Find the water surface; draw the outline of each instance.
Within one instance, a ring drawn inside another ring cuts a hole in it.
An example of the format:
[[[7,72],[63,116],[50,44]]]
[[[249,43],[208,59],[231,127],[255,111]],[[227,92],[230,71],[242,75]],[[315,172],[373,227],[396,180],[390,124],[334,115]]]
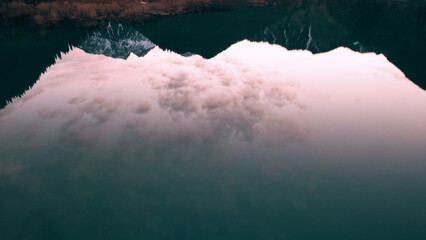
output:
[[[7,67],[2,79],[2,98],[9,101],[0,112],[0,239],[423,239],[425,235],[426,210],[426,93],[422,88],[424,72],[418,67],[424,48],[416,43],[425,37],[421,25],[407,27],[406,22],[422,23],[424,16],[414,14],[422,8],[401,3],[369,5],[353,2],[354,15],[346,15],[347,8],[336,5],[299,5],[271,8],[241,8],[231,12],[218,12],[164,19],[154,23],[130,26],[111,23],[97,29],[71,29],[13,34],[14,38],[2,38],[2,65]],[[360,24],[370,19],[373,10],[382,19],[396,11],[402,20],[389,19],[374,26]],[[406,27],[392,33],[386,42],[376,40],[390,33],[389,29],[400,24]],[[365,11],[363,20],[355,13]]]

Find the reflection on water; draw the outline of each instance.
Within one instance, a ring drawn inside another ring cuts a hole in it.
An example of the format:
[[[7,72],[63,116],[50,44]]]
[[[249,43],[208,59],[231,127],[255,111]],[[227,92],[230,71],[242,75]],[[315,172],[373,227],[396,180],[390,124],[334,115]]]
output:
[[[350,32],[343,24],[339,22],[328,13],[327,9],[323,7],[310,7],[296,10],[278,21],[266,27],[257,33],[255,35],[253,39],[259,41],[264,41],[284,46],[289,49],[305,49],[314,53],[330,51],[338,46],[346,46],[360,52],[365,52],[366,50],[359,38]]]
[[[233,44],[244,39],[268,42],[281,45],[289,49],[307,49],[315,53],[329,51],[341,46],[357,51],[382,53],[412,81],[425,90],[426,84],[426,73],[423,69],[426,48],[424,44],[426,40],[426,4],[422,1],[372,1],[345,0],[308,3],[301,1],[290,1],[285,4],[272,7],[253,8],[247,7],[207,13],[166,18],[150,23],[128,26],[114,24],[104,26],[99,29],[67,29],[15,34],[13,28],[9,31],[0,28],[0,75],[2,79],[0,89],[0,106],[3,107],[12,97],[20,95],[34,84],[40,74],[53,63],[56,55],[67,51],[69,46],[76,46],[89,53],[101,54],[117,58],[126,58],[132,52],[139,56],[143,56],[156,45],[162,48],[187,56],[197,54],[207,58],[212,58]]]
[[[426,102],[424,61],[426,33],[425,4],[420,1],[365,1],[343,0],[312,3],[294,1],[275,7],[253,8],[248,7],[162,19],[155,22],[131,26],[111,23],[96,29],[65,29],[30,32],[11,29],[0,35],[0,98],[0,239],[318,239],[424,239],[426,217]]]
[[[22,95],[25,90],[29,89],[38,79],[40,75],[51,65],[55,62],[55,58],[62,52],[67,52],[70,45],[75,45],[81,41],[83,37],[87,35],[86,30],[78,29],[69,29],[68,28],[51,31],[29,32],[25,31],[21,32],[18,29],[16,35],[10,34],[0,34],[0,109],[6,105],[6,101],[10,101],[13,97]]]
[[[82,49],[87,53],[100,54],[116,58],[127,58],[132,52],[138,56],[143,56],[149,51],[156,46],[156,45],[139,32],[134,30],[130,27],[119,24],[113,24],[109,23],[107,27],[98,31],[91,33],[78,47]]]
[[[288,51],[279,45],[241,41],[210,60],[197,55],[186,57],[156,47],[141,58],[132,54],[125,60],[89,54],[77,48],[64,55],[44,73],[33,87],[0,111],[0,196],[0,231],[6,239],[291,239],[417,239],[426,233],[422,225],[426,220],[425,203],[426,109],[426,93],[405,77],[403,73],[382,55],[357,53],[345,48],[314,55],[307,51]]]

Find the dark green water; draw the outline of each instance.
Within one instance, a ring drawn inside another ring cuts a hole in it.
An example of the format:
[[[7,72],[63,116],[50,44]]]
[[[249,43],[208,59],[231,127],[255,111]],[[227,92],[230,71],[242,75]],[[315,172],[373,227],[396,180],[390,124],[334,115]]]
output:
[[[22,129],[8,128],[14,124],[5,120],[0,122],[2,130],[0,153],[0,239],[266,239],[402,239],[426,239],[426,156],[424,151],[412,152],[402,147],[401,154],[390,155],[387,149],[376,149],[372,146],[367,152],[333,150],[295,154],[285,148],[293,142],[279,142],[285,146],[253,143],[249,140],[235,148],[231,145],[224,146],[231,128],[218,128],[212,138],[194,137],[173,132],[170,136],[142,134],[132,130],[120,132],[103,132],[101,136],[91,136],[91,128],[74,128],[75,122],[84,122],[85,118],[70,118],[59,111],[67,121],[60,119],[60,132],[48,133],[57,123],[49,116]],[[212,58],[240,40],[267,41],[292,49],[307,49],[315,53],[327,52],[343,45],[356,51],[382,53],[414,83],[425,90],[426,78],[423,59],[426,53],[426,7],[422,2],[392,2],[388,4],[363,1],[349,3],[305,4],[259,8],[247,8],[162,19],[152,23],[128,26],[113,24],[95,29],[64,29],[37,31],[18,29],[6,29],[0,39],[1,73],[0,99],[3,108],[12,97],[20,96],[34,84],[62,52],[68,52],[70,46],[80,48],[88,53],[101,54],[116,58],[127,58],[131,51],[142,57],[156,45],[186,56],[197,54],[205,58]],[[243,118],[227,120],[226,124],[244,129],[247,125]],[[0,120],[16,109],[0,111]],[[423,119],[423,112],[406,117]],[[57,107],[52,99],[51,108]],[[395,106],[395,116],[400,113]]]

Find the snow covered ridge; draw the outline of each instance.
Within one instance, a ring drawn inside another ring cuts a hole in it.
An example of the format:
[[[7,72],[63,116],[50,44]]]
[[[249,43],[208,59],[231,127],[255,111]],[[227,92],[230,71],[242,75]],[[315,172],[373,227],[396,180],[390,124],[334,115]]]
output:
[[[260,147],[293,153],[297,156],[326,155],[337,155],[352,152],[363,159],[381,156],[396,158],[420,159],[426,155],[426,93],[409,80],[383,56],[372,53],[361,54],[345,48],[339,48],[330,52],[314,55],[308,51],[289,51],[278,45],[243,41],[233,45],[212,59],[205,59],[197,55],[186,57],[155,47],[142,58],[132,54],[125,60],[89,54],[79,49],[75,49],[66,54],[41,76],[38,82],[20,98],[15,99],[0,112],[0,151],[4,158],[22,150],[64,149],[64,145],[84,145],[84,151],[94,153],[115,151],[135,153],[156,150],[166,151],[178,148],[195,148],[200,145],[221,149],[230,148],[254,151]]]
[[[111,57],[116,58],[127,58],[131,52],[132,52],[139,56],[143,56],[153,48],[157,45],[153,43],[141,33],[132,29],[131,27],[125,26],[121,24],[114,24],[108,23],[108,26],[104,29],[94,32],[89,36],[80,44],[77,47],[83,50],[88,53],[96,54],[100,54]]]

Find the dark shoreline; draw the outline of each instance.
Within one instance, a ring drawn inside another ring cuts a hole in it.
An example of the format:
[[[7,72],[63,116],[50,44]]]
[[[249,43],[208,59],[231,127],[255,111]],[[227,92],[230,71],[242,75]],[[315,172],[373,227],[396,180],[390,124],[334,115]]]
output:
[[[110,21],[128,24],[148,22],[157,20],[164,17],[215,11],[229,11],[236,7],[247,6],[263,6],[279,4],[292,1],[284,0],[236,0],[232,1],[216,0],[150,0],[146,1],[134,0],[125,0],[121,1],[115,0],[104,1],[94,0],[58,0],[37,2],[37,0],[11,0],[11,1],[0,4],[0,26],[5,27],[9,27],[24,26],[35,29],[54,28],[68,26],[88,28],[98,26]]]
[[[109,22],[117,22],[125,24],[135,24],[155,21],[165,17],[177,16],[181,15],[221,11],[231,11],[236,8],[243,7],[276,6],[287,6],[290,8],[298,7],[304,4],[312,4],[325,5],[329,4],[338,5],[351,5],[355,2],[364,2],[357,0],[3,0],[0,4],[0,29],[0,34],[6,28],[22,27],[35,30],[68,27],[87,28],[100,26]],[[397,2],[413,5],[425,5],[423,0],[405,0]],[[373,0],[372,2],[377,5],[391,5],[395,3],[395,0]]]
[[[53,28],[65,26],[86,27],[93,27],[108,21],[113,21],[127,23],[145,22],[163,16],[170,16],[205,11],[209,6],[208,1],[185,1],[181,5],[173,4],[164,4],[165,0],[149,3],[131,0],[127,1],[110,1],[106,2],[86,1],[61,1],[63,0],[36,3],[26,2],[18,0],[7,3],[0,4],[0,15],[3,23],[1,25],[8,27],[13,26],[25,25],[31,28]]]

